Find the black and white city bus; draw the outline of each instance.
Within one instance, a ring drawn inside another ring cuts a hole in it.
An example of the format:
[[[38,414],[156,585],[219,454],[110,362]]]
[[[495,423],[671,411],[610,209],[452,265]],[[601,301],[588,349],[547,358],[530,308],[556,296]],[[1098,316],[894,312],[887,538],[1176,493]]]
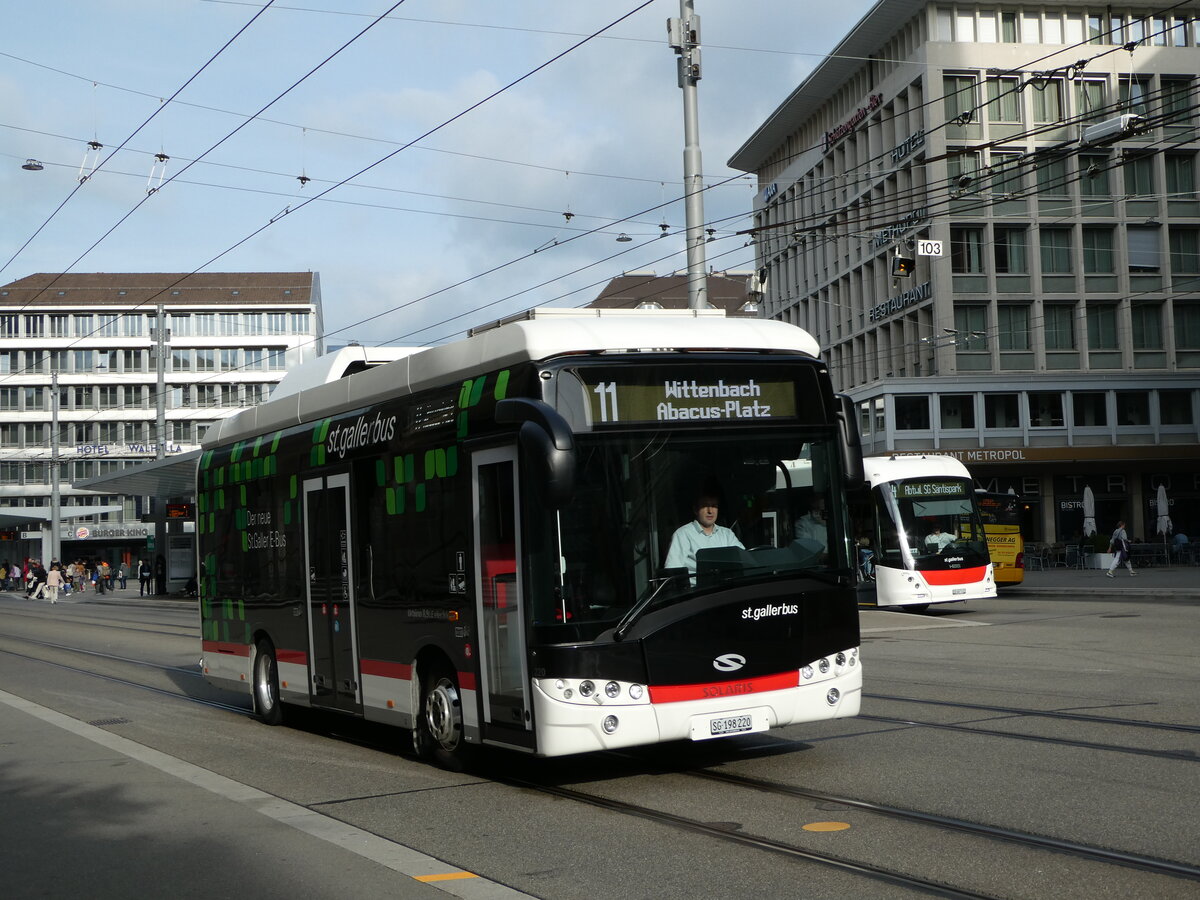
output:
[[[412,730],[415,751],[450,766],[481,744],[552,756],[683,739],[703,740],[858,714],[861,689],[858,618],[845,489],[863,478],[856,426],[807,333],[786,323],[687,311],[536,310],[453,342],[297,391],[281,386],[279,398],[223,421],[209,432],[198,467],[197,518],[204,673],[215,685],[251,693],[260,719],[277,724],[288,704],[331,710]],[[716,510],[717,546],[697,546],[685,565],[666,566],[674,532],[695,520],[694,503],[702,494]],[[817,496],[827,511],[824,541],[797,539],[793,528]],[[787,487],[787,464],[806,460],[807,483]]]

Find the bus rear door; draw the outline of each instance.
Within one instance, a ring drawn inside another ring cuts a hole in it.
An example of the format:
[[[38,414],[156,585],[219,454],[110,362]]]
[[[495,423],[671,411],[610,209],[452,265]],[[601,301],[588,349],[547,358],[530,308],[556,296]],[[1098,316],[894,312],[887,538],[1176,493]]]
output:
[[[303,503],[309,644],[311,701],[313,705],[353,712],[362,710],[356,635],[356,614],[352,554],[349,474],[341,474],[310,479],[303,481]]]

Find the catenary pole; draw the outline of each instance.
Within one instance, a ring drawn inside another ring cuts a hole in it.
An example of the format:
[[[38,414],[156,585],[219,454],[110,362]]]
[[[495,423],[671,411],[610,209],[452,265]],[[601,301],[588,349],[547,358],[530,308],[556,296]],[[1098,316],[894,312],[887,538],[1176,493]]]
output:
[[[693,0],[680,0],[681,16],[667,20],[668,43],[678,55],[678,83],[683,92],[685,145],[683,158],[684,174],[686,241],[688,272],[688,305],[690,309],[702,309],[708,307],[704,227],[702,167],[699,133],[698,94],[697,84],[700,78],[700,17],[694,13]]]

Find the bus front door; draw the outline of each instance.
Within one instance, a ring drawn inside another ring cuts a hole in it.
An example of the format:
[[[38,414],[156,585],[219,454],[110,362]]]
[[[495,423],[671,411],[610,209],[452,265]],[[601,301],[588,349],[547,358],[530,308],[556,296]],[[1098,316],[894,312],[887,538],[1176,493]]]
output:
[[[310,671],[310,694],[313,705],[351,711],[358,710],[361,705],[356,636],[356,617],[349,504],[350,490],[348,473],[305,480],[303,484],[303,501]]]
[[[533,724],[530,710],[529,679],[526,653],[524,588],[519,561],[521,557],[519,478],[515,447],[476,452],[473,456],[473,492],[475,531],[476,610],[483,719],[486,741],[530,748],[534,746]]]

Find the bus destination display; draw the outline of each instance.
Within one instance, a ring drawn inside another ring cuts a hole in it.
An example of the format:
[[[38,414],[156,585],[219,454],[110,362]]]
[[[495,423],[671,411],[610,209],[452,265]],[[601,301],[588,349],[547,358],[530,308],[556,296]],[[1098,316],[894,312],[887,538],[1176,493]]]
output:
[[[910,481],[898,483],[896,495],[901,499],[921,499],[962,497],[967,495],[967,490],[965,482],[957,481]]]
[[[792,418],[796,416],[795,387],[792,381],[766,380],[756,377],[677,377],[649,378],[632,372],[628,379],[619,376],[586,382],[593,422],[600,424],[663,422],[710,422]]]

